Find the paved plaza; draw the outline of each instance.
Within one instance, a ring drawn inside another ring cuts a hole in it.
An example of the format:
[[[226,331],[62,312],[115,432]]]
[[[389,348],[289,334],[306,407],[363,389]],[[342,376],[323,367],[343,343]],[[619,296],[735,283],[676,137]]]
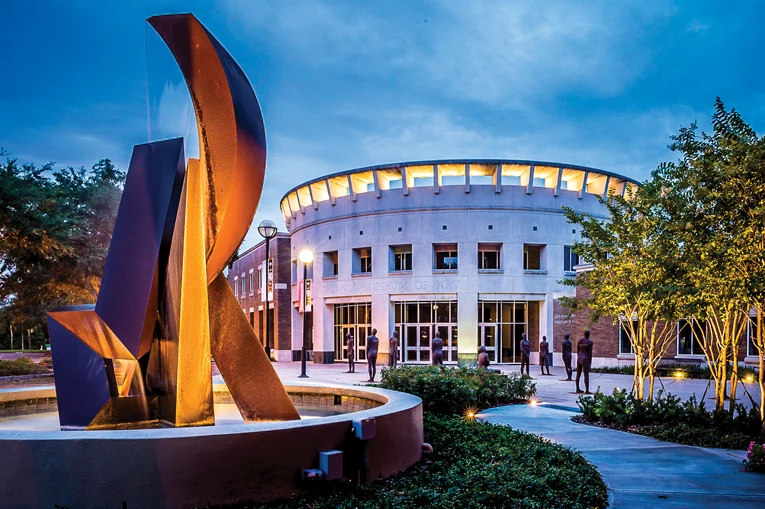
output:
[[[539,401],[576,409],[576,402],[579,396],[575,391],[575,382],[566,382],[564,367],[555,366],[550,368],[551,376],[540,376],[538,366],[531,366],[531,375],[537,387],[537,397]],[[307,363],[307,373],[312,380],[355,385],[368,383],[367,364],[356,364],[356,374],[349,374],[347,364],[339,364],[323,365]],[[656,382],[656,390],[663,388],[668,392],[685,400],[694,394],[700,399],[706,389],[708,380],[688,379],[679,379],[668,377]],[[630,389],[633,377],[629,375],[590,373],[590,386],[592,392],[599,388],[603,392],[610,394],[616,387]],[[300,373],[300,362],[279,362],[274,365],[282,381],[294,380]],[[751,403],[741,385],[743,385],[755,401],[759,401],[759,387],[756,382],[739,384],[737,401],[751,408]],[[705,399],[708,409],[714,405],[714,387],[711,383]],[[499,369],[504,373],[517,372],[520,367],[515,365],[491,366]],[[380,379],[380,369],[378,366],[377,383]],[[582,380],[581,387],[585,387]]]
[[[673,444],[638,435],[575,423],[569,420],[575,413],[547,406],[514,405],[486,410],[479,417],[493,423],[509,425],[581,451],[588,460],[595,464],[609,486],[613,509],[640,509],[650,507],[678,509],[703,508],[707,507],[749,509],[765,507],[765,475],[743,472],[742,467],[743,452],[711,449]]]
[[[493,423],[509,425],[581,451],[600,471],[609,487],[612,507],[619,509],[654,507],[677,509],[711,507],[744,509],[765,507],[765,475],[744,472],[742,462],[744,452],[676,445],[633,434],[574,423],[570,419],[575,413],[577,396],[573,382],[564,381],[565,373],[561,367],[551,367],[552,376],[542,376],[532,366],[532,376],[537,386],[538,406],[517,405],[486,410],[479,417]],[[368,377],[366,364],[357,364],[355,373],[347,373],[347,364],[322,365],[309,363],[307,367],[308,382],[356,385],[366,385]],[[665,390],[685,398],[695,394],[700,397],[705,391],[707,380],[671,379],[662,380]],[[610,393],[615,387],[630,388],[632,376],[592,373],[591,390],[599,389]],[[283,383],[298,382],[301,369],[300,362],[281,362],[273,364]],[[52,378],[27,380],[27,385],[51,386]],[[759,397],[757,383],[747,383],[746,388],[756,401]],[[518,366],[501,366],[503,372],[518,371]],[[706,400],[709,407],[713,402],[710,389]],[[216,369],[215,382],[223,382]],[[741,391],[741,402],[749,398]],[[5,390],[19,390],[5,386]],[[379,370],[375,381],[380,380]]]

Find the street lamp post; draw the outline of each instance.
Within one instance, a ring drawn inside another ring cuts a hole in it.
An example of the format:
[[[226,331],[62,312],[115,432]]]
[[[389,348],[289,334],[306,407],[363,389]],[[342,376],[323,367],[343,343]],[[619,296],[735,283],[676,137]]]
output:
[[[278,230],[275,224],[269,220],[264,220],[259,224],[258,229],[259,234],[265,239],[266,245],[266,284],[264,289],[265,293],[265,312],[264,310],[266,324],[265,331],[265,353],[270,360],[270,355],[271,349],[269,340],[270,334],[269,301],[269,278],[270,258],[270,239],[276,236]]]
[[[308,378],[306,371],[306,347],[307,325],[306,315],[307,315],[306,284],[307,276],[307,268],[313,261],[313,253],[308,249],[303,249],[299,255],[299,259],[303,264],[304,271],[303,272],[303,327],[302,342],[301,355],[301,373],[299,378]]]

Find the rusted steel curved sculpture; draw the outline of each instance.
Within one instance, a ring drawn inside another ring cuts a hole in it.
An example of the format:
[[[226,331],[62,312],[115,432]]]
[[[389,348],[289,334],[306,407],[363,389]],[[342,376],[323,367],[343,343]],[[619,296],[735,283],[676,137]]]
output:
[[[287,420],[299,417],[222,272],[244,238],[255,215],[265,174],[265,134],[258,101],[244,73],[217,40],[190,14],[152,17],[148,20],[169,47],[184,75],[196,111],[201,158],[190,160],[186,169],[181,138],[135,146],[96,305],[51,310],[48,320],[61,425],[64,429],[119,427],[136,422],[182,426],[204,425],[214,423],[210,355],[214,358],[234,400],[246,420]]]

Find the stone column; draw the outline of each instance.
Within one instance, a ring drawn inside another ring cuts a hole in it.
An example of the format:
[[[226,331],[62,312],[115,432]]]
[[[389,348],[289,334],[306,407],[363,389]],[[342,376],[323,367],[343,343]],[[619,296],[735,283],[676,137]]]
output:
[[[477,366],[477,350],[479,341],[477,328],[478,318],[478,311],[477,307],[478,295],[476,292],[471,292],[463,291],[461,287],[458,296],[458,362],[460,366]]]

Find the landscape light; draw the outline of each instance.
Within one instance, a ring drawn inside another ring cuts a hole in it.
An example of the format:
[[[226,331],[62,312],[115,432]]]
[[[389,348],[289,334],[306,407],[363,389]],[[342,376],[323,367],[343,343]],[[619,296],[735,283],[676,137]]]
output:
[[[465,421],[470,422],[475,422],[477,413],[477,410],[474,408],[467,408],[464,413],[463,418]]]
[[[535,407],[539,404],[537,400],[535,399],[531,399],[530,401],[530,405],[533,407]]]
[[[684,372],[680,371],[676,371],[674,374],[674,377],[677,378],[684,378]]]
[[[754,379],[753,375],[750,374],[745,377],[745,381],[750,383],[754,381]]]

